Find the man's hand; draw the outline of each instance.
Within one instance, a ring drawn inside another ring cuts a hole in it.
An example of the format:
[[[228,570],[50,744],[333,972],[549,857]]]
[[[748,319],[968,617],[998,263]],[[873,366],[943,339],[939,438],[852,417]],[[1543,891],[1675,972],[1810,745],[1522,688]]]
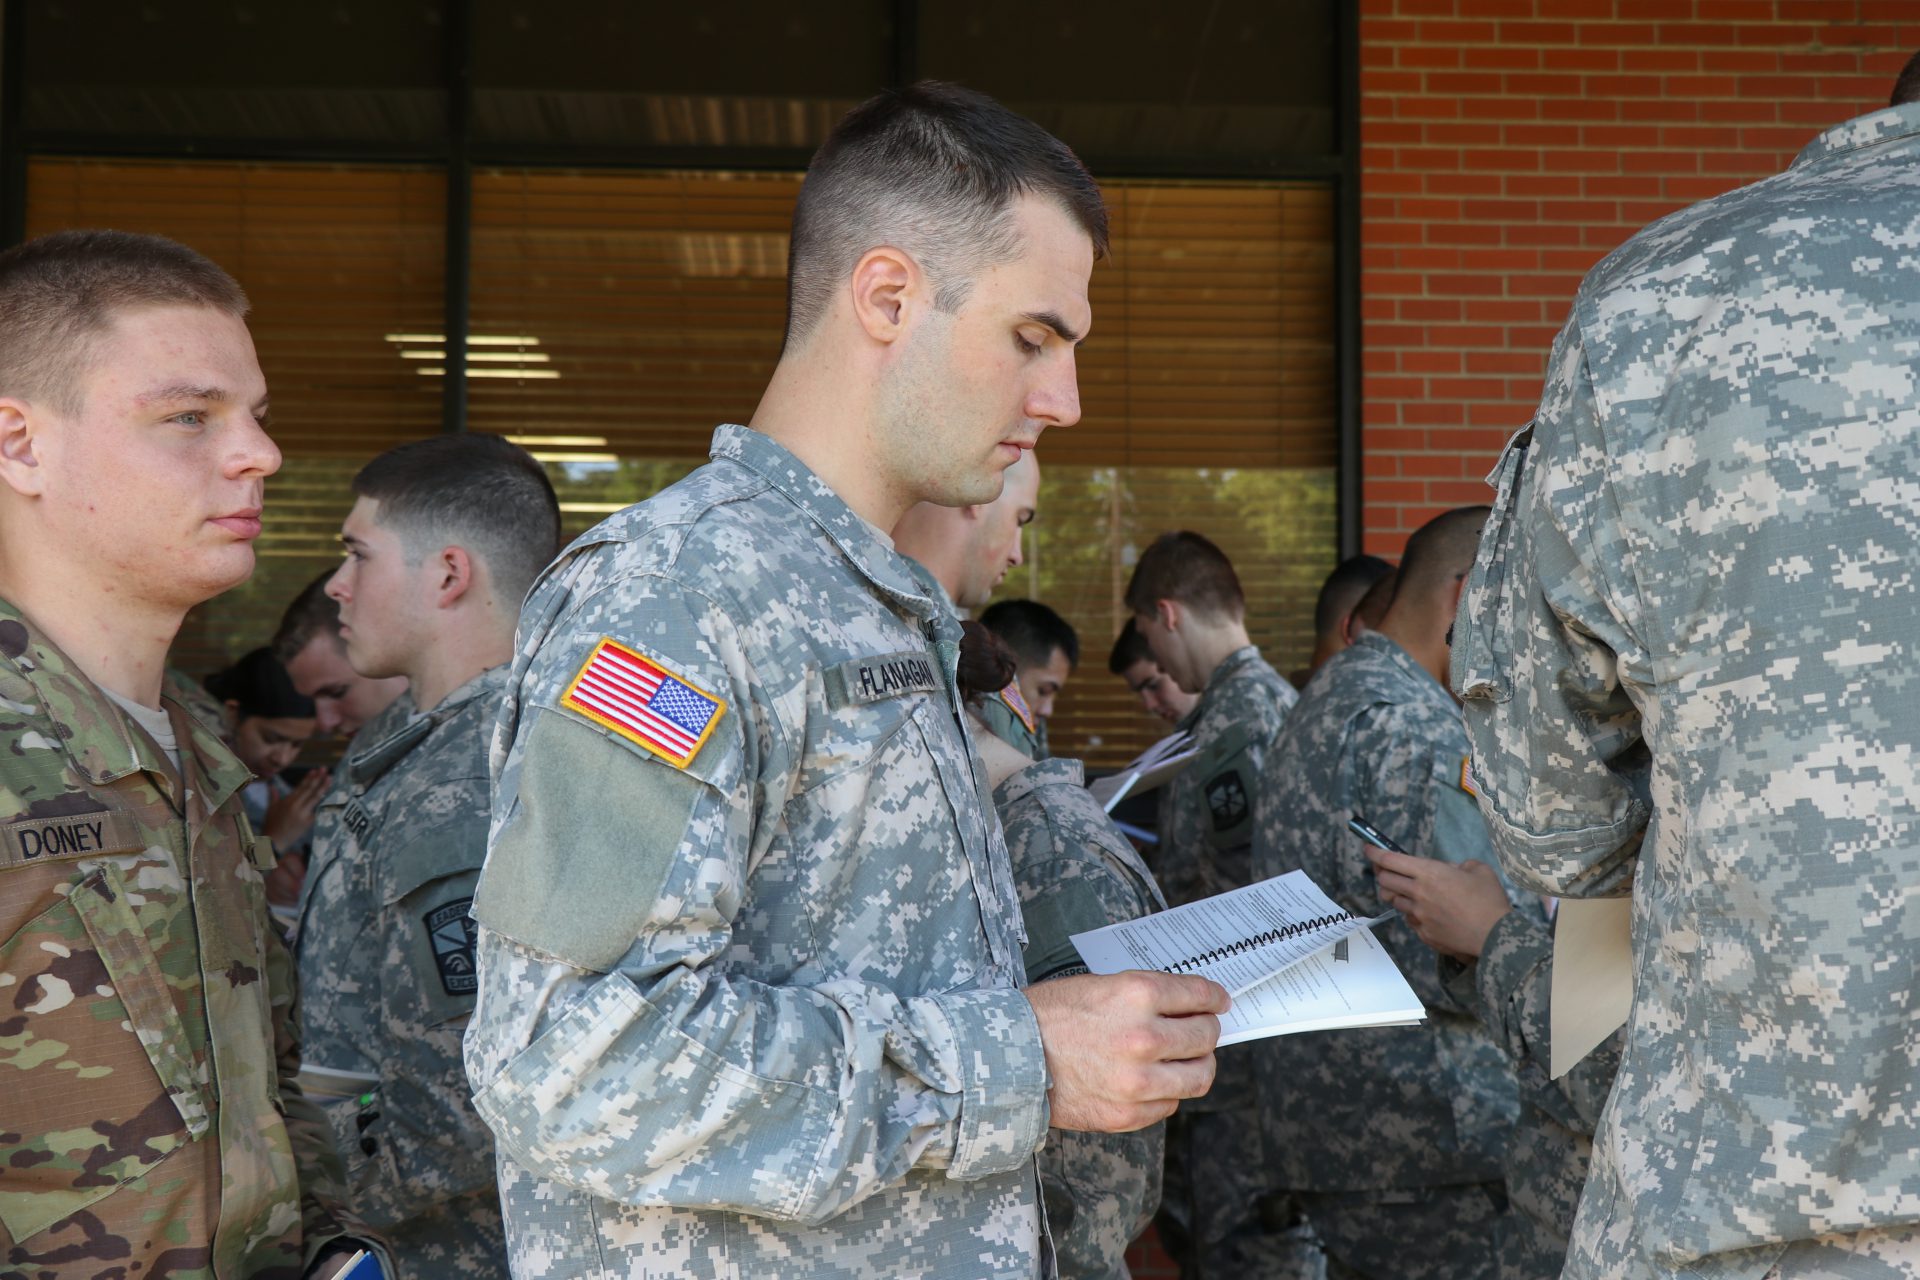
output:
[[[1455,864],[1368,847],[1365,852],[1374,865],[1381,902],[1398,909],[1422,940],[1439,953],[1468,962],[1478,958],[1494,925],[1512,908],[1506,892],[1492,868],[1476,860]]]
[[[288,794],[276,798],[269,805],[261,826],[261,833],[273,841],[276,849],[283,849],[298,843],[312,827],[318,805],[324,796],[330,781],[330,772],[322,767],[308,772]]]
[[[1217,984],[1199,977],[1133,971],[1109,976],[1082,975],[1041,982],[1026,992],[1038,1018],[1050,1077],[1051,1124],[1058,1129],[1127,1133],[1172,1115],[1179,1100],[1204,1095],[1213,1082],[1220,1015],[1231,1006],[1227,992]]]

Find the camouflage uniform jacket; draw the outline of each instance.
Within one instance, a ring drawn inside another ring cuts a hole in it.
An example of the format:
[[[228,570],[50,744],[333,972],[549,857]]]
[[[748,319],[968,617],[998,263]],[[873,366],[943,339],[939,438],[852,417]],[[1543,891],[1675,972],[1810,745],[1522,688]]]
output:
[[[1425,1024],[1278,1037],[1252,1046],[1261,1066],[1263,1114],[1281,1186],[1304,1191],[1376,1191],[1500,1180],[1504,1142],[1517,1110],[1512,1067],[1471,1010],[1443,986],[1436,957],[1398,917],[1377,928],[1377,935],[1429,1010]],[[1455,861],[1492,859],[1491,843],[1472,796],[1462,788],[1466,743],[1458,711],[1447,692],[1407,652],[1381,634],[1371,633],[1330,660],[1315,676],[1269,754],[1257,788],[1258,814],[1253,870],[1258,879],[1302,868],[1337,904],[1359,915],[1382,911],[1364,844],[1345,827],[1356,810],[1409,852]]]
[[[10,605],[0,604],[0,920],[0,1276],[42,1276],[106,1267],[179,1277],[298,1277],[305,1258],[340,1230],[317,1179],[304,1201],[294,1159],[327,1173],[325,1125],[293,1086],[299,1059],[290,1021],[295,989],[291,963],[266,915],[260,865],[271,856],[241,813],[239,792],[250,777],[217,736],[169,696],[164,699],[182,755],[183,779],[155,743]]]
[[[1034,714],[1020,693],[1017,682],[1011,682],[1005,689],[976,698],[974,704],[981,721],[991,734],[1035,761],[1049,759],[1045,720]]]
[[[507,1276],[490,1132],[473,1111],[461,1057],[462,1037],[477,989],[469,908],[486,846],[489,806],[487,766],[492,729],[508,673],[504,665],[477,675],[422,715],[404,698],[359,735],[320,812],[293,945],[302,991],[302,1039],[309,1063],[378,1078],[359,1098],[324,1102],[357,1214],[384,1232],[402,1278]]]
[[[1029,983],[1085,970],[1070,936],[1163,909],[1166,904],[1146,867],[1085,786],[1079,761],[1060,759],[1038,763],[1003,780],[992,796],[1005,834],[1028,937],[1024,960]],[[1125,1135],[1053,1130],[1040,1160],[1043,1187],[1062,1280],[1125,1280],[1125,1249],[1151,1219],[1159,1201],[1165,1126],[1157,1124]]]
[[[1047,1132],[1046,1073],[1037,1019],[1020,989],[1024,935],[1006,853],[958,707],[959,626],[938,587],[786,450],[761,433],[730,425],[716,431],[710,466],[586,533],[538,581],[526,606],[495,750],[492,843],[478,889],[480,997],[466,1045],[477,1106],[496,1134],[510,1247],[516,1276],[1026,1277],[1044,1266],[1036,1154]]]
[[[1505,1174],[1510,1201],[1524,1221],[1511,1220],[1507,1230],[1528,1232],[1531,1257],[1552,1260],[1551,1273],[1537,1267],[1517,1273],[1522,1276],[1556,1273],[1565,1255],[1575,1211],[1587,1174],[1595,1127],[1616,1073],[1625,1034],[1615,1033],[1557,1081],[1549,1078],[1553,928],[1530,903],[1517,906],[1494,925],[1475,964],[1461,965],[1442,960],[1441,969],[1456,997],[1470,1005],[1515,1065],[1520,1108],[1506,1157]]]
[[[1574,1236],[1568,1276],[1762,1275],[1787,1242],[1920,1222],[1920,1117],[1913,1060],[1920,869],[1920,647],[1916,647],[1915,510],[1920,487],[1919,293],[1912,242],[1920,183],[1920,104],[1866,115],[1824,133],[1782,174],[1676,214],[1646,229],[1587,276],[1551,358],[1538,418],[1500,462],[1496,503],[1461,609],[1452,677],[1466,700],[1479,791],[1501,853],[1517,878],[1546,893],[1633,896],[1636,992],[1620,1074],[1601,1123]]]
[[[1250,645],[1233,652],[1216,667],[1200,700],[1178,727],[1192,734],[1200,754],[1166,785],[1160,803],[1155,872],[1168,901],[1176,906],[1250,884],[1250,854],[1254,823],[1254,794],[1266,753],[1299,695]],[[1218,1058],[1214,1085],[1206,1096],[1181,1103],[1189,1111],[1247,1109],[1252,1124],[1255,1104],[1251,1054],[1229,1051]]]

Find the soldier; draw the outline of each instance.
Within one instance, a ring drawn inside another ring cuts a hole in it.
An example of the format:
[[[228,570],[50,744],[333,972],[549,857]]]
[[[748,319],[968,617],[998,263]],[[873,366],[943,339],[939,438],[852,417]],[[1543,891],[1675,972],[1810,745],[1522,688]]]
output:
[[[1124,681],[1132,693],[1140,699],[1143,709],[1171,725],[1178,725],[1198,703],[1198,695],[1181,690],[1161,669],[1130,614],[1117,636],[1109,656],[1109,671]]]
[[[381,717],[357,739],[320,817],[294,945],[302,986],[303,1041],[308,1061],[341,1082],[343,1095],[324,1102],[356,1211],[391,1241],[401,1278],[507,1276],[507,1264],[489,1132],[472,1109],[461,1060],[461,1040],[477,989],[469,908],[486,845],[489,805],[486,764],[521,600],[557,550],[560,526],[554,492],[539,464],[522,449],[496,436],[439,436],[399,446],[369,462],[354,479],[355,505],[342,528],[347,557],[326,589],[337,603],[348,660],[363,678],[405,677],[415,713]]]
[[[1909,352],[1920,339],[1920,301],[1907,248],[1920,169],[1920,103],[1907,102],[1828,129],[1784,173],[1673,215],[1638,235],[1588,274],[1550,358],[1540,412],[1500,461],[1496,510],[1462,610],[1453,678],[1465,701],[1477,789],[1504,863],[1529,888],[1571,897],[1633,894],[1635,993],[1620,1072],[1601,1122],[1565,1272],[1569,1277],[1911,1276],[1920,1272],[1920,1117],[1913,1103],[1914,938],[1920,937],[1920,848],[1912,815],[1920,737],[1920,655],[1914,647],[1913,494],[1920,485],[1920,402]]]
[[[909,509],[893,531],[895,549],[923,566],[946,592],[954,607],[969,615],[986,605],[993,591],[1011,569],[1023,563],[1024,528],[1036,517],[1040,477],[1037,459],[1028,451],[1006,471],[1005,485],[993,502],[956,507],[925,501]],[[1044,728],[1016,681],[1001,689],[979,695],[971,704],[986,730],[1031,759],[1045,757]]]
[[[518,1276],[1029,1277],[1044,1268],[1035,1152],[1052,1127],[1129,1132],[1209,1086],[1223,990],[1161,973],[1063,977],[1024,990],[1018,903],[954,688],[959,627],[939,586],[886,539],[913,503],[985,504],[1046,427],[1078,419],[1073,347],[1090,323],[1086,283],[1106,229],[1097,187],[1063,144],[978,93],[929,83],[883,94],[851,112],[816,155],[795,208],[787,344],[751,427],[721,426],[707,468],[584,534],[537,583],[524,611],[496,747],[493,834],[475,900],[481,992],[466,1044],[477,1109],[495,1131],[513,1267]]]
[[[1380,925],[1378,935],[1428,1009],[1426,1023],[1259,1041],[1262,1113],[1281,1184],[1299,1192],[1327,1253],[1328,1276],[1454,1280],[1497,1275],[1497,1223],[1506,1205],[1500,1158],[1517,1106],[1511,1068],[1470,1008],[1442,986],[1434,957],[1404,920]],[[1406,849],[1453,862],[1490,858],[1490,839],[1464,783],[1465,741],[1458,709],[1444,685],[1448,630],[1486,508],[1464,508],[1436,517],[1410,538],[1392,602],[1379,627],[1327,662],[1291,714],[1259,780],[1253,873],[1259,879],[1301,868],[1344,909],[1369,916],[1382,912],[1363,842],[1346,831],[1347,819],[1357,812]]]
[[[1252,645],[1244,624],[1245,598],[1230,561],[1215,544],[1195,532],[1174,532],[1158,537],[1140,556],[1124,598],[1156,662],[1181,689],[1201,698],[1179,727],[1190,731],[1201,754],[1166,786],[1160,801],[1156,872],[1169,901],[1177,905],[1249,884],[1254,791],[1265,755],[1298,696]],[[1168,1136],[1168,1212],[1185,1238],[1181,1268],[1188,1279],[1253,1274],[1287,1279],[1319,1275],[1318,1253],[1295,1205],[1274,1189],[1260,1133],[1250,1051],[1228,1053],[1208,1096],[1182,1105]]]
[[[340,634],[339,606],[326,592],[336,570],[330,567],[307,585],[285,610],[271,645],[301,695],[314,700],[319,733],[349,739],[399,700],[406,690],[405,678],[370,679],[356,673],[347,659],[345,642]]]
[[[1348,646],[1355,637],[1351,625],[1355,611],[1374,585],[1393,573],[1393,565],[1379,557],[1363,554],[1345,559],[1328,575],[1317,597],[1314,616],[1315,648],[1307,667],[1289,674],[1288,679],[1297,689],[1304,689],[1306,682],[1328,659]]]
[[[1011,650],[1016,663],[1016,676],[1011,685],[1019,701],[1005,704],[1011,710],[1026,709],[1037,743],[1036,761],[1049,758],[1048,724],[1060,693],[1079,661],[1079,639],[1074,629],[1057,611],[1037,601],[1015,598],[990,605],[981,615],[981,621]]]
[[[1027,935],[1023,958],[1029,984],[1085,971],[1071,936],[1164,909],[1166,904],[1145,865],[1088,791],[1079,761],[1056,759],[1037,763],[990,734],[976,733],[996,812],[1003,827]],[[1150,1221],[1159,1202],[1165,1126],[1156,1124],[1122,1134],[1053,1131],[1040,1159],[1045,1208],[1056,1250],[1061,1280],[1126,1280],[1125,1249]],[[1013,678],[1013,661],[981,624],[968,622],[958,673],[963,693],[987,692]]]
[[[1443,957],[1441,976],[1456,1001],[1471,1007],[1515,1065],[1520,1108],[1503,1166],[1509,1199],[1519,1218],[1509,1218],[1501,1235],[1501,1280],[1533,1280],[1557,1277],[1563,1267],[1575,1208],[1588,1170],[1594,1130],[1618,1066],[1623,1037],[1617,1032],[1558,1080],[1550,1079],[1553,929],[1536,911],[1515,907],[1491,866],[1474,860],[1456,864],[1368,847],[1364,851],[1374,866],[1381,902],[1399,910],[1421,939]]]
[[[249,577],[266,479],[281,457],[263,429],[268,395],[246,326],[247,299],[232,278],[190,249],[158,238],[91,231],[51,234],[0,256],[0,760],[0,1009],[0,1257],[9,1276],[71,1274],[75,1267],[150,1276],[295,1277],[348,1226],[320,1176],[303,1185],[295,1168],[324,1169],[325,1129],[294,1083],[300,1055],[288,1022],[294,995],[292,968],[265,911],[260,872],[272,859],[240,807],[247,773],[212,728],[162,692],[166,651],[188,610]]]

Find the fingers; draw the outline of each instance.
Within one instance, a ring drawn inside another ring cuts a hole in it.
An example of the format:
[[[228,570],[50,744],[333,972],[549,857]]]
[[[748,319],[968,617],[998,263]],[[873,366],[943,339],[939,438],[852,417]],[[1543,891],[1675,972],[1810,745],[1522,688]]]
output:
[[[1395,873],[1407,877],[1416,878],[1431,865],[1430,860],[1367,845],[1364,851],[1377,870]]]
[[[1143,984],[1139,996],[1148,1012],[1165,1017],[1179,1017],[1195,1014],[1223,1014],[1231,1007],[1231,999],[1225,989],[1211,980],[1191,975],[1179,975],[1137,971],[1117,976],[1128,981],[1138,980]]]
[[[1410,897],[1418,887],[1418,882],[1412,878],[1392,872],[1382,871],[1377,874],[1376,881],[1382,899]]]

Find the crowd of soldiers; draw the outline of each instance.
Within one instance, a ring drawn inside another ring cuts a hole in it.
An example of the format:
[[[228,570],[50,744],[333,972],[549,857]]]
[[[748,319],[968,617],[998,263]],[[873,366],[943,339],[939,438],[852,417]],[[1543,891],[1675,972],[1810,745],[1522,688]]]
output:
[[[247,579],[278,454],[239,284],[188,247],[122,232],[60,232],[0,260],[0,1277],[329,1277],[366,1252],[388,1277],[1124,1277],[1128,1247],[1152,1220],[1188,1279],[1920,1276],[1920,1107],[1914,1106],[1920,688],[1912,635],[1920,348],[1920,104],[1837,125],[1780,176],[1663,221],[1594,270],[1551,357],[1545,401],[1503,455],[1489,504],[1439,513],[1410,537],[1399,562],[1353,557],[1320,590],[1310,664],[1284,678],[1251,642],[1242,582],[1213,541],[1175,530],[1139,551],[1108,670],[1196,750],[1131,839],[1049,744],[1046,723],[1081,657],[1075,629],[1039,601],[992,601],[1041,505],[1040,435],[1080,417],[1074,361],[1108,228],[1098,188],[1064,144],[978,93],[926,83],[857,107],[816,155],[794,212],[786,347],[750,421],[716,430],[709,466],[561,547],[559,504],[538,461],[502,438],[450,435],[395,447],[356,475],[341,562],[292,601],[271,644],[198,683],[166,665],[186,611]],[[1215,1050],[1227,993],[1191,975],[1086,972],[1071,936],[1298,870],[1366,916],[1427,1011],[1420,1024],[1275,1037]],[[1636,997],[1631,1021],[1558,1079],[1549,1074],[1556,901],[1633,894]],[[336,767],[281,780],[313,734],[350,739]],[[1360,813],[1405,851],[1374,848],[1347,830]]]

